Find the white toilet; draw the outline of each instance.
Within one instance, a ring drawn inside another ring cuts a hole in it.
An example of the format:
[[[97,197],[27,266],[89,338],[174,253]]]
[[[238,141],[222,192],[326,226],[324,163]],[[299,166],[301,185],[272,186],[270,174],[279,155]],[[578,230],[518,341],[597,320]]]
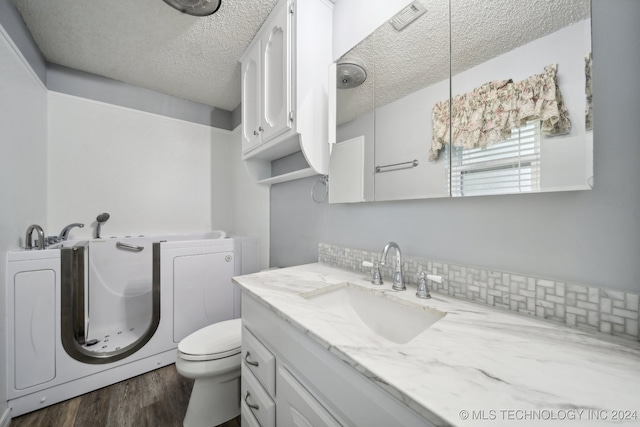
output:
[[[212,427],[223,423],[237,417],[240,413],[241,322],[241,318],[221,322],[202,328],[183,339],[178,345],[178,354],[176,362],[177,371],[185,377],[195,379],[193,388],[184,422],[184,427]]]

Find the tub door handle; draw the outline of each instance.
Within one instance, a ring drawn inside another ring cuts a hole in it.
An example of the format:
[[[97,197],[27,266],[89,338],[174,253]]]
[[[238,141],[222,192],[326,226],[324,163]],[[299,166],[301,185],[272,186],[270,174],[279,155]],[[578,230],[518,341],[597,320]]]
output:
[[[247,390],[244,400],[248,407],[252,409],[259,410],[259,405],[255,405],[248,402],[248,400],[250,396],[250,392],[248,391]]]
[[[250,361],[249,359],[250,353],[248,350],[247,352],[244,359],[247,364],[258,367],[259,366],[259,362]]]
[[[136,252],[140,252],[144,250],[144,246],[139,246],[126,243],[118,242],[117,241],[116,246],[116,247],[122,249],[131,251]]]

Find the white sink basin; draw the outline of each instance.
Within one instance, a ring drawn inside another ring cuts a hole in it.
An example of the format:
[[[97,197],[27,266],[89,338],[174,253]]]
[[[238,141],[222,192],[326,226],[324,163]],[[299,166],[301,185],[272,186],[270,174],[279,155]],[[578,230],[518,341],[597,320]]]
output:
[[[388,340],[398,344],[406,344],[443,317],[446,313],[406,301],[394,298],[376,291],[348,283],[344,283],[336,286],[330,286],[321,290],[308,292],[300,295],[325,310],[331,312],[353,322],[357,326],[366,329],[362,332],[370,331]]]

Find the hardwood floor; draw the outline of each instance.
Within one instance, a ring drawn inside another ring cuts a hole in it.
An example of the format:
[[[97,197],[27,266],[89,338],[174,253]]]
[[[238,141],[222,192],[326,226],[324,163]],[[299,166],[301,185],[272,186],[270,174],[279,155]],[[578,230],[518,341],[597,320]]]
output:
[[[83,395],[12,419],[10,427],[175,427],[181,427],[193,385],[193,380],[185,378],[178,374],[175,365],[171,365]],[[240,427],[240,417],[221,425],[221,427]]]

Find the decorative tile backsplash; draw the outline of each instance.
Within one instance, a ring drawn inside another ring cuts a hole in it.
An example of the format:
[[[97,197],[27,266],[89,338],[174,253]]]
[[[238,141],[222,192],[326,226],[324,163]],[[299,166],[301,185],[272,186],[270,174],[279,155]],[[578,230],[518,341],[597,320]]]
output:
[[[571,327],[614,335],[628,339],[640,341],[640,294],[594,287],[587,285],[493,270],[433,261],[422,258],[403,256],[403,265],[406,283],[416,285],[418,275],[421,271],[445,277],[444,283],[429,282],[429,287],[432,292],[443,294],[524,314],[563,323]],[[318,262],[369,274],[372,268],[362,266],[363,261],[375,262],[379,260],[380,250],[370,251],[342,247],[319,243]],[[391,280],[393,266],[381,266],[382,278]]]

